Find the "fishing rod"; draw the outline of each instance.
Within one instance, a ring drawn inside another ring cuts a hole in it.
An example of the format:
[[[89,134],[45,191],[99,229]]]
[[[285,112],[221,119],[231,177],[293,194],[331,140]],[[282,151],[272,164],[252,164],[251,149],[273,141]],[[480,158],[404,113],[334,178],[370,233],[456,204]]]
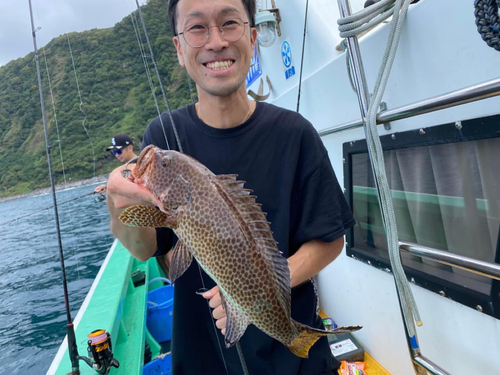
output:
[[[50,206],[46,207],[39,210],[35,211],[32,212],[7,221],[3,222],[0,223],[0,227],[7,224],[21,219],[50,209],[54,207],[53,205]],[[62,202],[58,203],[58,206],[86,197],[95,193],[91,192],[78,197],[73,198]]]
[[[49,141],[46,118],[45,114],[44,101],[40,68],[36,38],[36,34],[33,17],[32,4],[31,0],[28,0],[29,4],[35,60],[39,90],[43,124],[49,173],[53,202],[56,229],[58,241],[60,261],[63,279],[63,283],[67,320],[67,331],[68,349],[72,366],[72,370],[71,374],[76,375],[80,374],[77,345],[70,311],[68,291],[61,235],[57,205],[56,191],[53,176]]]

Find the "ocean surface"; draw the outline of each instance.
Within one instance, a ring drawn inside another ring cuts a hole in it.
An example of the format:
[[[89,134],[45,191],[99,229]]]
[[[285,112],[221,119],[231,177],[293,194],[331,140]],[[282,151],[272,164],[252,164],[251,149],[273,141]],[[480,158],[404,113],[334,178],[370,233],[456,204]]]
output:
[[[22,375],[45,374],[66,333],[66,317],[58,241],[53,209],[41,210],[52,206],[52,193],[38,196],[0,203],[0,375]],[[57,197],[72,320],[74,319],[113,241],[109,228],[109,217],[105,200],[97,203],[93,195],[83,196],[92,192],[96,184],[57,192]],[[37,211],[41,212],[10,222],[12,220]]]

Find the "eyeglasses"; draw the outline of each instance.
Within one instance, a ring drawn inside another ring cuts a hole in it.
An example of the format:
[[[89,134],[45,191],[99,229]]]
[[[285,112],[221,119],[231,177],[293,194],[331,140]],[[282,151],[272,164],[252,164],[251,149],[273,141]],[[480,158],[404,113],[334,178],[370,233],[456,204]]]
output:
[[[226,20],[220,25],[208,26],[199,25],[198,24],[187,27],[183,32],[178,33],[178,35],[183,35],[186,43],[195,48],[201,48],[208,42],[210,35],[210,28],[217,27],[222,38],[228,42],[235,42],[242,38],[245,31],[245,25],[250,23],[249,22],[245,22],[238,18]]]
[[[123,154],[121,153],[123,152],[119,149],[115,150],[113,150],[111,151],[114,156]]]

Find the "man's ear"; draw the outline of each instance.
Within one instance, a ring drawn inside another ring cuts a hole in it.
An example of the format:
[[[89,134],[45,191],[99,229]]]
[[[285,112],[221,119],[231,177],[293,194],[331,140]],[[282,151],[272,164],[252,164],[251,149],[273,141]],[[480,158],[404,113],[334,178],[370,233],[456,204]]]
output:
[[[175,36],[174,38],[173,36],[173,41],[176,48],[178,58],[179,62],[180,65],[183,66],[185,65],[184,62],[183,54],[182,53],[180,43],[179,36]]]
[[[255,45],[258,33],[256,28],[251,28],[250,31],[250,35],[251,41],[250,39],[252,50],[252,57],[256,57],[254,56],[255,46]]]

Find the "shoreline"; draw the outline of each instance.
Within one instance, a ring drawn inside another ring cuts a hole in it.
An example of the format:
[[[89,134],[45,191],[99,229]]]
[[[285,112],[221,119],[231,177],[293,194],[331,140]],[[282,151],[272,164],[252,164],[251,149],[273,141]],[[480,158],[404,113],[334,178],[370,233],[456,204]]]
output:
[[[87,179],[70,182],[69,183],[56,185],[55,189],[58,191],[70,188],[78,187],[100,183],[106,183],[106,182],[110,174],[103,175],[94,177]],[[51,192],[51,186],[46,188],[38,188],[29,193],[25,194],[16,195],[7,197],[0,197],[0,203],[14,200],[24,198],[31,197]]]

